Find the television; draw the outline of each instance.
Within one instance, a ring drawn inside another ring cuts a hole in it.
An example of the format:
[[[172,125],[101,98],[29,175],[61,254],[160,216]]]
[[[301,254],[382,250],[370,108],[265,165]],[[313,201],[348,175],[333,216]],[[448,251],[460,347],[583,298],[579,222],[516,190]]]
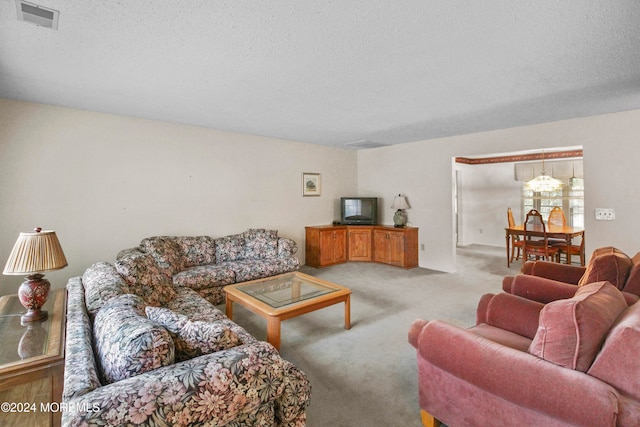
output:
[[[341,223],[348,225],[373,225],[377,224],[378,216],[378,199],[374,197],[341,197]]]

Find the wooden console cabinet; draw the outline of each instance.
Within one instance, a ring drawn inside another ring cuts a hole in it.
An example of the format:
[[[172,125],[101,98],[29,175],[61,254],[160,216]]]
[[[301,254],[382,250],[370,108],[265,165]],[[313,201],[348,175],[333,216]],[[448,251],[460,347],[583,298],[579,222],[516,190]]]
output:
[[[407,227],[405,228],[377,228],[373,230],[374,252],[374,261],[376,262],[389,264],[406,268],[418,267],[418,228]]]
[[[347,231],[345,227],[333,226],[327,226],[325,227],[306,227],[306,240],[305,244],[306,260],[306,264],[315,267],[322,267],[345,262],[347,259]]]
[[[349,261],[377,262],[407,268],[418,267],[418,228],[413,227],[397,228],[390,226],[354,226],[340,225],[332,226],[306,226],[306,265],[313,267],[323,267]]]

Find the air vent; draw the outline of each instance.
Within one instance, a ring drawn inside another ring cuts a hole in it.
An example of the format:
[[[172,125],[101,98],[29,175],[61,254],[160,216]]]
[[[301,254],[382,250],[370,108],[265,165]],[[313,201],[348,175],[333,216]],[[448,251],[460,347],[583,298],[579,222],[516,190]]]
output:
[[[16,0],[17,14],[18,20],[32,23],[40,26],[57,30],[58,26],[59,11],[51,9],[32,3],[20,0]]]
[[[389,145],[387,144],[376,142],[365,140],[359,140],[361,141],[349,142],[351,143],[346,143],[345,146],[352,148],[361,149],[365,149],[376,148],[381,147]]]

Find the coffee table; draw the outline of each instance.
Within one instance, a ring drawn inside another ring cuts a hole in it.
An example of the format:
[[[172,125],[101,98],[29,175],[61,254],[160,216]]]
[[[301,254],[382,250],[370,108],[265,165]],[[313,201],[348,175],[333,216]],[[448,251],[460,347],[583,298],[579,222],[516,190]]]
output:
[[[227,286],[224,289],[226,296],[226,316],[232,320],[234,302],[263,317],[267,320],[267,341],[279,350],[281,331],[281,321],[342,302],[345,302],[345,329],[350,329],[350,298],[351,290],[333,283],[298,272],[293,272]]]

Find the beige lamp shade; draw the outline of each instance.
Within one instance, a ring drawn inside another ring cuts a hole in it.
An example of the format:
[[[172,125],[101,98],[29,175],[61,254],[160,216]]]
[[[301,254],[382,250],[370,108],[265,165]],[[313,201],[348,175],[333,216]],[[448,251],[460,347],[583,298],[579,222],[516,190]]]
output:
[[[407,202],[406,197],[401,195],[399,195],[395,197],[391,207],[393,209],[409,209],[410,207]]]
[[[56,234],[54,230],[44,231],[37,229],[33,232],[21,232],[15,244],[4,269],[3,274],[8,275],[21,275],[56,270],[66,267],[68,264]]]

